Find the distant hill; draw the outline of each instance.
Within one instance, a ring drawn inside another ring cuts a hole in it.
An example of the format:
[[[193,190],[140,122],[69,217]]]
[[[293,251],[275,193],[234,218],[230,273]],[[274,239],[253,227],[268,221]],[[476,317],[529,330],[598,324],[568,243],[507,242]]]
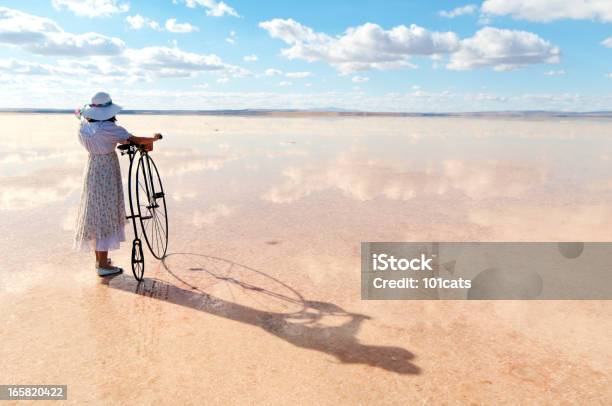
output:
[[[612,118],[612,111],[574,112],[552,111],[493,111],[471,112],[379,112],[355,111],[331,107],[317,109],[248,109],[226,110],[123,110],[120,114],[177,115],[207,115],[216,116],[220,115],[235,116],[292,116],[296,117],[315,116],[377,116],[400,117],[512,117],[543,118],[547,117],[570,118]],[[73,114],[74,110],[70,109],[47,109],[25,108],[2,108],[0,113],[60,114]]]

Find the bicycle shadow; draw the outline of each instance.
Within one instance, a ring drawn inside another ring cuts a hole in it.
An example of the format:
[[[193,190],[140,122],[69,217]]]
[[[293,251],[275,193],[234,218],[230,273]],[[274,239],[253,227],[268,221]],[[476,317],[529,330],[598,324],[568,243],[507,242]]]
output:
[[[401,347],[370,345],[360,343],[356,337],[362,323],[371,318],[365,315],[347,312],[335,304],[305,300],[298,292],[281,281],[255,269],[218,257],[188,253],[176,253],[168,255],[162,264],[169,274],[183,284],[187,285],[187,290],[163,280],[152,278],[145,278],[140,284],[129,275],[122,274],[108,281],[108,287],[158,299],[257,327],[300,348],[315,350],[334,356],[340,363],[351,364],[365,364],[399,374],[419,374],[422,370],[411,362],[415,355]],[[299,306],[299,310],[287,313],[266,311],[216,297],[206,292],[185,277],[180,277],[178,273],[188,275],[198,271],[206,273],[208,277],[222,283],[227,283],[274,300],[286,301],[293,306]],[[244,273],[251,272],[268,279],[284,289],[286,293],[280,293],[237,277],[235,269],[231,276],[203,267],[169,265],[168,257],[180,255],[185,258],[192,257],[224,261],[233,268],[243,269]],[[345,320],[340,325],[327,325],[322,322],[326,318]]]

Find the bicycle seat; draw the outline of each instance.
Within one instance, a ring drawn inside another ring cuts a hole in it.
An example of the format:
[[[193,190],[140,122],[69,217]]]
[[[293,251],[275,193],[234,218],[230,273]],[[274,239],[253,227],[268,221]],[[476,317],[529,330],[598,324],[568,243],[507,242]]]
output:
[[[122,150],[127,150],[133,145],[135,144],[129,143],[127,144],[122,144],[117,147],[117,149]]]

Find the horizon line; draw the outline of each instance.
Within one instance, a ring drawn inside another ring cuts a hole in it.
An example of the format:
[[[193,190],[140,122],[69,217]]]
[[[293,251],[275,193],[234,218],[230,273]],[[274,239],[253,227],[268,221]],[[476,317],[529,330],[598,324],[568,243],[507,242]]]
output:
[[[251,108],[239,109],[126,109],[121,111],[122,114],[142,114],[161,115],[165,114],[188,115],[192,114],[199,115],[261,115],[279,113],[289,113],[317,115],[362,116],[470,116],[484,115],[499,116],[533,115],[563,117],[568,116],[589,116],[612,117],[612,110],[574,111],[552,110],[493,110],[471,111],[416,112],[404,111],[374,111],[354,110],[330,107],[324,108],[296,109],[292,108],[286,109],[255,109]],[[0,108],[0,113],[24,113],[57,114],[69,114],[74,113],[76,109],[48,108]]]

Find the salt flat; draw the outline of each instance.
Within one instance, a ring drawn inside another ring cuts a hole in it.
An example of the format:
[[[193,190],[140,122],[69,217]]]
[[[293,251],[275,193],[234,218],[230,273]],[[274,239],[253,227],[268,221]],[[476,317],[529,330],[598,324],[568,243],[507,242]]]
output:
[[[0,114],[0,166],[0,315],[0,384],[67,384],[69,403],[158,404],[286,404],[382,403],[387,404],[515,404],[518,392],[525,403],[611,404],[612,304],[608,301],[483,301],[360,301],[360,241],[610,241],[612,236],[612,123],[606,120],[545,119],[372,117],[320,118],[170,116],[122,116],[119,122],[136,135],[165,134],[152,154],[163,177],[170,217],[170,254],[163,263],[147,255],[146,282],[137,286],[129,270],[130,243],[110,255],[128,272],[105,282],[95,275],[93,256],[71,252],[72,233],[86,154],[76,139],[78,122],[69,115]],[[122,169],[127,172],[127,158],[121,157]]]

